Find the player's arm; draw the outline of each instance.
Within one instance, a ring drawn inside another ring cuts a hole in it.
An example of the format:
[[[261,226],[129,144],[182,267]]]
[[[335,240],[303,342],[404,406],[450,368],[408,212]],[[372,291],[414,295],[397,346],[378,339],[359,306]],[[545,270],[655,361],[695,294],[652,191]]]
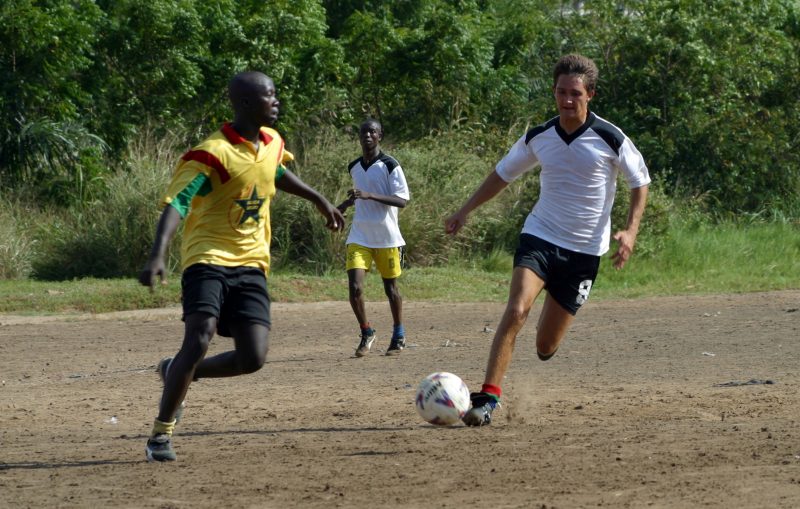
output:
[[[613,237],[619,244],[617,250],[612,256],[615,269],[621,269],[630,257],[633,251],[640,224],[644,211],[648,194],[649,186],[645,185],[631,190],[630,204],[626,228],[615,233]]]
[[[337,206],[337,209],[343,214],[350,207],[354,205],[355,201],[355,199],[348,196],[344,201]]]
[[[165,259],[167,247],[174,236],[182,217],[178,209],[168,204],[164,209],[160,217],[156,230],[155,237],[150,256],[144,267],[139,275],[139,281],[142,285],[150,287],[152,291],[156,283],[156,278],[159,278],[162,284],[166,284],[166,268]]]
[[[479,187],[457,212],[445,219],[445,232],[449,234],[456,234],[466,223],[469,213],[491,199],[508,186],[508,182],[504,181],[494,169],[486,178]]]
[[[348,197],[354,203],[356,199],[359,199],[376,201],[385,205],[392,206],[400,208],[404,208],[409,200],[396,196],[385,195],[374,193],[372,193],[358,189],[350,189],[348,192]]]
[[[341,231],[344,227],[345,221],[341,211],[335,207],[324,197],[314,189],[307,185],[298,177],[289,170],[285,169],[280,177],[274,182],[277,188],[288,193],[301,197],[313,203],[326,220],[326,227],[335,231]]]

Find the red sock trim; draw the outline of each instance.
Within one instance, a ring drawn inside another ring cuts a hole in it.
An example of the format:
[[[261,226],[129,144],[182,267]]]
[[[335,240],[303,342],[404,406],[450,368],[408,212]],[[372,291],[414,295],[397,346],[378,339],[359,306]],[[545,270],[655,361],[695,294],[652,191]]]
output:
[[[482,392],[494,395],[498,398],[502,397],[501,396],[502,391],[500,387],[496,385],[490,384],[483,384],[481,390]]]
[[[369,322],[365,323],[367,324],[361,324],[360,326],[362,330],[365,330],[371,328]]]

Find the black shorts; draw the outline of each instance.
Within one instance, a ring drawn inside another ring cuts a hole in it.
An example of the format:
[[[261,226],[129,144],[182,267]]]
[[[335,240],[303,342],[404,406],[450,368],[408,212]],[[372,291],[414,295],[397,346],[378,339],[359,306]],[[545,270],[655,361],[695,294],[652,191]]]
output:
[[[218,320],[217,333],[222,336],[231,337],[229,324],[237,322],[261,324],[269,328],[271,324],[270,311],[270,299],[267,289],[265,273],[261,269],[253,267],[229,267],[207,264],[193,264],[182,273],[182,301],[184,318],[191,314],[200,312],[215,316]]]
[[[545,281],[545,289],[558,303],[573,315],[586,301],[599,269],[600,257],[577,252],[565,249],[530,234],[521,234],[518,247],[514,259],[514,265],[529,268]]]

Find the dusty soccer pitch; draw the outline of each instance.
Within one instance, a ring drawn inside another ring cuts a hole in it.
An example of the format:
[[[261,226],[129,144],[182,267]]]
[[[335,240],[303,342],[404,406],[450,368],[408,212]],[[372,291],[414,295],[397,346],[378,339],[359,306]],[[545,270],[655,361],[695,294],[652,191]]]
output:
[[[534,340],[538,303],[520,336],[504,388],[503,405],[490,428],[434,427],[419,419],[412,402],[417,383],[434,370],[454,372],[479,391],[493,330],[502,314],[503,305],[406,302],[405,319],[409,348],[397,357],[383,356],[391,328],[387,303],[374,301],[367,307],[379,337],[367,358],[355,359],[356,324],[347,302],[274,305],[270,355],[263,371],[244,377],[196,382],[190,389],[186,411],[173,439],[179,461],[168,464],[147,464],[143,448],[162,389],[153,367],[161,357],[175,354],[183,332],[178,309],[84,317],[0,317],[0,507],[310,507],[314,508],[435,507],[800,507],[800,290],[770,293],[591,302],[580,313],[556,357],[545,363],[536,358]],[[230,339],[214,338],[210,354],[231,348]]]

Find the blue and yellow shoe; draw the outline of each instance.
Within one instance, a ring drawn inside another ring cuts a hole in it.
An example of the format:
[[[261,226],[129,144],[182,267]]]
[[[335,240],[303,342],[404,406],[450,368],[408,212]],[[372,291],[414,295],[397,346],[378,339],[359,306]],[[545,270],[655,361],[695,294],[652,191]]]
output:
[[[471,407],[462,418],[462,422],[468,426],[485,426],[491,424],[492,417],[492,413],[495,408],[500,406],[500,402],[498,397],[492,394],[480,392],[471,393],[470,397],[472,405]]]
[[[149,462],[155,462],[176,461],[177,458],[171,444],[171,437],[165,433],[157,434],[149,438],[146,445],[146,457]]]

